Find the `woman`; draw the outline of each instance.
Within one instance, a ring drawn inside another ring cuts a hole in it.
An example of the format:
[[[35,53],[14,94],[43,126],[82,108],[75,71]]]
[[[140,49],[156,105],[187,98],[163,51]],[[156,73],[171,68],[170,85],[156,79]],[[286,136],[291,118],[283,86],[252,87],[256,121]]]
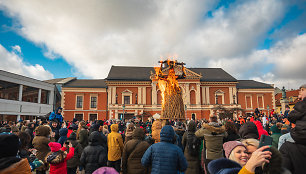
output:
[[[81,144],[83,149],[88,145],[88,132],[86,128],[85,122],[83,121],[82,120],[79,124],[79,126],[77,132],[77,137],[78,143],[80,143]]]
[[[184,151],[184,155],[187,161],[188,165],[188,167],[185,173],[188,174],[197,174],[201,171],[199,171],[200,167],[199,155],[199,151],[201,143],[200,139],[195,136],[196,126],[195,122],[192,120],[191,120],[188,125],[187,130],[184,134],[182,140],[183,147]]]
[[[132,123],[130,123],[127,127],[125,134],[125,140],[124,144],[125,144],[130,140],[132,139],[132,135],[135,128],[135,125]]]
[[[246,173],[255,173],[255,169],[265,163],[269,163],[269,158],[271,158],[271,154],[273,154],[269,151],[263,151],[268,148],[269,148],[269,146],[265,146],[258,149],[254,152],[249,160],[248,155],[247,148],[241,142],[237,141],[230,141],[223,144],[224,152],[225,150],[225,155],[227,159],[218,159],[213,161],[208,164],[208,169],[211,174],[215,174],[220,172],[220,171],[243,174]]]

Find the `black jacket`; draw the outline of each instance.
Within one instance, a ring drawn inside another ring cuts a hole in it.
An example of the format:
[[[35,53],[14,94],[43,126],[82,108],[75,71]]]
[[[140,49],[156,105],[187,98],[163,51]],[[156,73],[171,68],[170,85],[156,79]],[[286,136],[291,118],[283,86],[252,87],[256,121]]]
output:
[[[90,174],[94,172],[97,169],[101,167],[106,166],[107,158],[107,152],[104,147],[101,146],[99,140],[101,139],[101,135],[99,132],[95,131],[91,133],[89,137],[89,144],[84,150],[81,156],[80,161],[83,166],[85,166],[85,172],[86,174]]]

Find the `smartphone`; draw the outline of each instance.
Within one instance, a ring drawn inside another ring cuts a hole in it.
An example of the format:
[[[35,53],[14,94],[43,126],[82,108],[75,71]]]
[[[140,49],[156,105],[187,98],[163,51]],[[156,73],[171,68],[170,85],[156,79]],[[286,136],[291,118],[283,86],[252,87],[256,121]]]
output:
[[[258,148],[269,145],[271,146],[272,144],[273,138],[269,136],[263,135],[262,135],[260,139],[259,146]],[[263,151],[271,150],[269,149],[270,148],[266,149]]]

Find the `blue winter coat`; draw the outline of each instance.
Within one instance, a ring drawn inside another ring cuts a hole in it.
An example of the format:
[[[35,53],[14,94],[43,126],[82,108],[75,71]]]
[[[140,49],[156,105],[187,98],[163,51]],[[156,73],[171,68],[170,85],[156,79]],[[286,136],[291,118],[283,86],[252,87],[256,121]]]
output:
[[[163,127],[160,133],[160,138],[161,142],[151,145],[146,151],[141,160],[142,165],[146,167],[152,164],[151,174],[177,174],[177,171],[185,171],[187,168],[187,162],[181,149],[176,145],[172,144],[174,136],[174,131],[172,127],[167,125]]]
[[[59,107],[56,111],[57,112],[52,112],[49,117],[50,122],[51,121],[55,119],[57,119],[60,125],[63,121],[63,118],[61,114],[58,114],[58,110],[61,109],[61,110],[63,109]]]

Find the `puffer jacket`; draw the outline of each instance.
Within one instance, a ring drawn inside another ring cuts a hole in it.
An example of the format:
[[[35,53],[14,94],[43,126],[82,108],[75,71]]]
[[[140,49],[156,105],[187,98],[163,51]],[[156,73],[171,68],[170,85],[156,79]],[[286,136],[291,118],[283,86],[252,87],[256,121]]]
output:
[[[188,174],[197,174],[199,173],[200,165],[199,156],[192,156],[189,154],[187,145],[188,143],[187,136],[190,135],[194,134],[196,130],[196,125],[194,121],[190,121],[188,125],[188,129],[184,134],[182,140],[183,147],[184,151],[184,155],[186,158],[188,165],[188,167],[185,173]],[[199,148],[201,144],[199,142]],[[200,142],[200,139],[197,140]],[[199,152],[200,149],[198,149]]]
[[[106,153],[107,153],[105,149],[101,146],[99,140],[101,135],[99,132],[95,131],[91,133],[89,137],[89,144],[83,151],[80,160],[81,164],[85,167],[85,172],[86,174],[90,174],[94,172],[97,169],[101,167],[106,166],[107,158]]]
[[[35,170],[41,171],[46,170],[48,169],[47,164],[45,160],[46,155],[50,152],[49,146],[48,145],[50,141],[50,139],[48,138],[50,134],[50,128],[47,126],[38,126],[36,129],[36,135],[34,138],[32,143],[34,147],[37,151],[36,156],[39,160],[42,160],[45,164]]]
[[[162,125],[160,121],[158,120],[157,120],[153,122],[152,129],[152,137],[155,141],[155,143],[161,142],[160,141],[160,132],[162,128]]]
[[[144,142],[144,137],[145,137],[143,129],[139,128],[136,128],[133,132],[132,136],[132,140],[131,140],[125,144],[122,157],[122,168],[123,174],[145,174],[149,172],[147,168],[144,168],[141,164],[141,159],[143,155],[150,145],[145,141]]]
[[[107,138],[108,150],[108,160],[111,161],[116,161],[120,159],[121,159],[123,148],[123,141],[122,137],[118,132],[118,124],[112,124],[111,127],[111,132],[108,136]]]
[[[212,122],[208,124],[204,124],[202,128],[197,131],[196,131],[195,135],[200,138],[203,137],[204,137],[204,139],[206,147],[206,159],[214,160],[215,159],[221,158],[223,157],[222,153],[223,145],[223,139],[225,135],[225,130],[224,126],[221,127],[218,123]]]
[[[45,161],[49,162],[50,164],[50,170],[49,174],[66,174],[67,172],[67,160],[71,159],[74,155],[74,148],[72,147],[70,148],[68,153],[64,151],[68,150],[67,149],[66,147],[62,147],[61,149],[62,153],[56,152],[49,152],[49,155],[46,156]],[[53,159],[49,161],[47,160],[49,160],[48,156],[53,154],[55,157],[55,153],[57,153],[56,157]]]
[[[174,131],[172,127],[168,125],[167,125],[162,128],[162,129],[160,133],[160,138],[161,142],[151,145],[146,151],[141,160],[142,165],[146,167],[150,165],[152,166],[151,173],[156,174],[177,174],[178,171],[185,171],[187,168],[187,162],[181,149],[177,146],[173,144],[172,144],[174,136]]]

